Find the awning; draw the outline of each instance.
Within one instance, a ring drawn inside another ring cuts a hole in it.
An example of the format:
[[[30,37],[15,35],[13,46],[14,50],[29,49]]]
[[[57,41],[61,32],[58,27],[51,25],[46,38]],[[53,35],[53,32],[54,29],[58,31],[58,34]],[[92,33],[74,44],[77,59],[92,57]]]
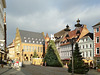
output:
[[[67,60],[71,60],[69,59],[62,59],[62,61]]]
[[[89,63],[93,61],[94,60],[88,60],[84,59],[82,60],[86,63]]]

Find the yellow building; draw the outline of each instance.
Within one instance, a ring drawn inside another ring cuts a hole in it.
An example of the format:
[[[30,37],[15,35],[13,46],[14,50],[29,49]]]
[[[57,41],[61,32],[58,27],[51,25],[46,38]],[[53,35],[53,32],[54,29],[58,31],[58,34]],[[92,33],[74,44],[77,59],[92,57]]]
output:
[[[12,60],[15,59],[15,51],[14,40],[13,41],[13,42],[8,45],[7,48],[8,51],[7,58]]]
[[[38,58],[42,58],[43,57],[44,47],[45,42],[43,33],[34,32],[22,30],[19,30],[17,27],[16,31],[15,44],[14,42],[15,48],[15,59],[19,61],[22,61],[23,58],[23,61],[32,61],[32,59],[34,55],[34,51],[36,50],[37,55],[38,53]]]

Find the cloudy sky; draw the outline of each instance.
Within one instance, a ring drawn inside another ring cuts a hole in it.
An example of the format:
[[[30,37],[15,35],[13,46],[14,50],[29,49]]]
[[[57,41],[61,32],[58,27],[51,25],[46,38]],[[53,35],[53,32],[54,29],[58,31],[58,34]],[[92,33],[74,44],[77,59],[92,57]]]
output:
[[[32,31],[35,32],[42,32],[46,33],[53,34],[63,29],[67,24],[72,28],[70,29],[74,29],[74,25],[75,25],[77,19],[79,18],[82,24],[86,24],[90,32],[93,32],[93,30],[92,26],[99,22],[100,22],[100,0],[6,0],[6,4],[7,6],[6,10],[7,20],[7,36],[8,44],[15,38],[16,28],[18,27],[19,29]]]

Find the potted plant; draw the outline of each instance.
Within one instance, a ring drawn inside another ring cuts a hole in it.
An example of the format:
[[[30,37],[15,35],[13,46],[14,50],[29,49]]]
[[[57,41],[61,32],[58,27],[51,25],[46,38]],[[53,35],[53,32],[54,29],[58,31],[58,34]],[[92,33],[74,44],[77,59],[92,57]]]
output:
[[[100,72],[100,63],[98,63],[97,67],[98,67],[97,71]]]

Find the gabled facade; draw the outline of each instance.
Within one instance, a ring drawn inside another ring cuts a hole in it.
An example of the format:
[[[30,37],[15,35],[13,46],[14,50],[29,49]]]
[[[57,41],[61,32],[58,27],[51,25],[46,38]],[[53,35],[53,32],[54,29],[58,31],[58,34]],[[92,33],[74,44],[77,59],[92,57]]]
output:
[[[63,59],[68,60],[70,60],[71,54],[72,56],[72,52],[71,49],[72,51],[72,46],[70,42],[66,39],[66,37],[59,43],[61,43],[60,48],[60,53],[61,59],[65,60]],[[81,25],[83,26],[79,28],[80,30],[80,35],[78,37],[76,33],[77,33],[77,29],[74,30],[69,32],[69,39],[76,38],[77,38],[76,41],[77,42],[79,42],[80,39],[89,32],[86,27],[86,25]],[[75,45],[75,44],[74,43],[74,45]]]
[[[71,49],[72,51],[72,47],[71,44],[68,40],[73,38],[77,38],[76,41],[76,42],[80,42],[78,41],[84,36],[89,33],[89,32],[86,25],[82,24],[81,25],[80,27],[77,27],[73,30],[68,32],[64,31],[66,30],[64,29],[61,31],[55,34],[54,33],[56,40],[55,42],[58,49],[59,54],[62,60],[70,60],[70,58],[72,53]],[[79,22],[78,21],[76,25],[79,25],[80,19]],[[69,36],[67,39],[66,37],[68,33],[69,35]],[[77,35],[78,31],[80,33],[81,34]]]
[[[94,60],[96,66],[99,62],[100,64],[100,22],[98,23],[97,24],[93,26],[94,32]]]
[[[94,52],[94,48],[93,37],[93,33],[89,33],[87,34],[80,39],[78,43],[79,43],[80,52],[82,53],[82,57],[85,59],[82,59],[86,62],[84,63],[89,63],[87,64],[93,67],[93,58],[94,54],[93,56]]]
[[[45,42],[43,41],[45,41],[43,33],[34,32],[22,30],[19,30],[17,27],[16,31],[15,44],[15,59],[20,61],[24,60],[22,61],[32,61],[33,55],[34,55],[34,51],[36,50],[36,54],[37,52],[39,58],[42,58],[43,56],[43,51],[44,47],[43,49]]]
[[[13,42],[8,45],[7,49],[8,51],[7,58],[12,60],[15,59],[15,50],[14,39]]]
[[[47,52],[48,45],[50,40],[48,33],[47,33],[45,37],[45,46],[44,57]]]

